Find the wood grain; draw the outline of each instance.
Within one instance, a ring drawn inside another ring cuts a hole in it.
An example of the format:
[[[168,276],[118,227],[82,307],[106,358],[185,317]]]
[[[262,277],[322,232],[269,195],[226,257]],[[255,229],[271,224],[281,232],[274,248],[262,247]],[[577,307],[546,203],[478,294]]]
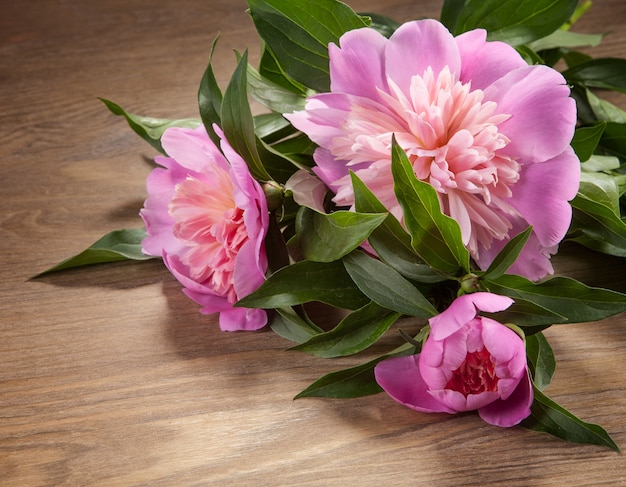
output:
[[[236,63],[232,51],[249,48],[252,61],[258,58],[258,41],[242,0],[176,1],[107,0],[102,2],[35,0],[16,2],[1,0],[0,33],[0,202],[0,482],[3,486],[362,485],[608,485],[626,485],[625,457],[599,447],[574,445],[521,429],[500,429],[488,426],[475,415],[449,416],[420,414],[399,406],[383,394],[357,400],[291,399],[321,374],[367,360],[367,356],[327,361],[284,350],[290,343],[268,332],[228,334],[220,332],[214,316],[201,316],[160,263],[115,264],[53,275],[33,281],[28,278],[75,253],[112,229],[140,226],[137,213],[145,196],[144,181],[155,153],[106,110],[97,97],[112,99],[132,112],[168,118],[196,116],[196,92],[214,36],[221,33],[214,64],[223,87]],[[549,394],[584,419],[602,424],[622,447],[626,447],[626,315],[593,324],[551,328],[548,332],[559,366]],[[589,283],[626,291],[626,262],[566,245],[556,260],[557,270]],[[626,57],[626,4],[620,0],[601,0],[580,23],[578,31],[610,33],[594,55]],[[441,1],[357,0],[350,3],[357,10],[384,13],[401,21],[438,14]],[[611,98],[625,108],[622,96]]]

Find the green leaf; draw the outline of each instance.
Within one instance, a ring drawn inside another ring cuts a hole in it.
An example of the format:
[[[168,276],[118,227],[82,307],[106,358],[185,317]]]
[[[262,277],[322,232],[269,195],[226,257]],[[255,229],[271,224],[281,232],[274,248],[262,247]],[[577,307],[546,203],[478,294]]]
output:
[[[247,75],[249,94],[263,106],[275,112],[282,114],[304,109],[306,98],[304,94],[298,93],[279,85],[268,79],[263,77],[255,68],[248,64]]]
[[[561,74],[571,83],[578,83],[586,87],[592,87],[619,91],[626,94],[626,59],[614,58],[596,58],[568,69]]]
[[[600,122],[590,126],[577,128],[572,141],[571,142],[572,147],[579,158],[581,162],[587,161],[593,154],[601,138],[606,126],[606,122]]]
[[[526,346],[527,358],[535,386],[540,390],[545,389],[550,383],[555,371],[556,363],[553,351],[544,334],[540,332],[525,338]]]
[[[626,158],[626,123],[617,123],[609,122],[606,126],[600,144],[603,148],[615,155],[619,156],[623,159]]]
[[[273,150],[255,135],[254,122],[247,96],[247,51],[241,58],[224,94],[221,116],[223,131],[228,141],[233,148],[246,162],[253,177],[260,181],[267,181],[274,180],[280,182],[286,181],[296,168],[280,154]]]
[[[444,0],[441,11],[440,18],[441,22],[447,27],[450,32],[455,32],[459,17],[465,6],[469,0]]]
[[[298,315],[291,307],[284,307],[282,308],[277,308],[274,316],[270,324],[271,329],[278,335],[286,339],[299,343],[305,342],[314,336],[324,332],[314,324]]]
[[[488,32],[488,39],[504,41],[514,46],[530,42],[548,35],[560,28],[571,16],[575,10],[578,0],[470,0],[459,14],[457,24],[454,33],[458,34],[477,28],[485,28]]]
[[[570,202],[574,210],[567,238],[594,250],[617,256],[626,257],[626,221],[619,216],[619,187],[616,179],[603,173],[589,173],[584,170],[581,174],[581,181],[578,195]]]
[[[586,92],[587,98],[590,106],[598,120],[608,122],[613,122],[621,124],[626,124],[626,112],[613,104],[603,99],[596,96],[592,91],[587,89]]]
[[[319,262],[331,262],[339,259],[361,245],[369,236],[373,230],[385,220],[387,213],[377,214],[359,213],[347,211],[339,211],[328,214],[320,213],[304,206],[298,212],[296,223],[296,232],[298,236],[298,241],[303,254],[306,259]]]
[[[559,438],[572,442],[605,446],[619,452],[619,448],[606,431],[598,425],[584,422],[542,393],[538,388],[534,386],[534,401],[531,407],[531,415],[522,422],[521,426],[535,431],[547,433]]]
[[[411,235],[413,248],[427,264],[445,273],[453,274],[462,269],[467,273],[470,269],[469,262],[469,253],[462,242],[460,227],[456,221],[442,213],[436,192],[430,185],[417,179],[414,174],[413,169],[404,151],[399,147],[394,138],[392,145],[392,171],[396,196],[403,210],[405,224]]]
[[[33,277],[38,277],[53,272],[86,265],[128,260],[146,260],[154,258],[141,252],[141,242],[146,235],[145,229],[141,229],[124,229],[111,232],[102,237],[86,249],[78,254],[38,274]]]
[[[512,323],[523,329],[526,337],[530,336],[552,326],[553,324],[566,322],[567,318],[557,313],[537,304],[516,296],[514,304],[504,311],[492,314],[488,313],[482,313],[501,322]]]
[[[364,294],[384,308],[408,315],[423,318],[429,318],[437,314],[437,310],[422,294],[419,290],[392,268],[382,262],[359,251],[355,251],[344,258],[344,266],[352,279]]]
[[[395,356],[409,355],[414,351],[414,347],[409,344],[404,344],[393,352],[379,357],[362,365],[330,373],[323,376],[297,395],[296,394],[295,399],[306,397],[349,398],[361,397],[382,392],[382,388],[377,384],[374,374],[374,367],[383,360],[390,357]]]
[[[603,34],[584,34],[558,29],[549,35],[534,41],[529,44],[529,47],[536,51],[559,48],[592,47],[596,47],[602,42]]]
[[[227,139],[233,148],[246,162],[253,177],[261,181],[268,181],[272,179],[270,175],[264,167],[257,150],[253,119],[247,97],[247,51],[241,58],[224,94],[221,109],[222,128]]]
[[[367,305],[347,315],[333,330],[313,336],[306,342],[291,348],[294,350],[298,350],[324,358],[331,358],[355,354],[367,348],[376,342],[401,315],[380,306],[373,301]]]
[[[428,283],[439,282],[447,278],[424,263],[412,247],[410,235],[406,232],[400,223],[390,212],[386,219],[371,234],[368,242],[380,258],[406,278],[419,282]],[[355,173],[351,172],[352,184],[355,197],[355,205],[356,211],[366,213],[382,213],[387,211],[385,207],[358,177]]]
[[[539,283],[535,283],[523,277],[506,274],[496,279],[480,281],[488,291],[515,299],[519,298],[538,305],[564,318],[560,321],[554,323],[577,323],[600,320],[619,313],[626,310],[626,295],[618,292],[600,288],[590,287],[573,279],[565,277],[555,277]]]
[[[303,85],[315,90],[324,92],[330,89],[328,46],[331,42],[337,43],[342,34],[350,30],[367,26],[366,21],[345,4],[335,0],[317,0],[313,2],[287,2],[279,0],[248,0],[250,13],[260,36],[268,45],[278,63],[287,75]]]
[[[484,279],[496,279],[505,273],[508,269],[517,259],[532,232],[532,225],[525,230],[510,240],[494,259],[483,276]]]
[[[294,128],[281,114],[272,112],[273,113],[266,113],[253,116],[255,135],[266,142],[271,143],[275,141],[291,135],[296,132]]]
[[[326,263],[313,262],[304,260],[285,267],[273,274],[254,292],[238,301],[235,306],[255,308],[277,308],[291,306],[313,301],[319,301],[334,306],[346,309],[358,309],[370,301],[356,286],[346,271],[341,261]]]
[[[111,101],[103,98],[99,98],[113,114],[124,117],[132,130],[160,153],[166,154],[161,144],[161,137],[166,130],[171,127],[195,128],[202,122],[197,119],[180,119],[176,120],[155,118],[138,115],[126,112],[123,108]]]
[[[278,63],[274,55],[264,42],[261,58],[259,65],[259,73],[265,78],[280,86],[285,88],[292,92],[305,95],[313,92],[312,91],[294,80],[288,77],[282,68]]]
[[[213,128],[213,124],[222,125],[220,115],[223,96],[214,74],[212,66],[212,59],[218,37],[216,37],[211,47],[208,65],[202,77],[198,91],[198,101],[200,116],[209,136],[214,143],[219,147],[220,143],[220,138]]]

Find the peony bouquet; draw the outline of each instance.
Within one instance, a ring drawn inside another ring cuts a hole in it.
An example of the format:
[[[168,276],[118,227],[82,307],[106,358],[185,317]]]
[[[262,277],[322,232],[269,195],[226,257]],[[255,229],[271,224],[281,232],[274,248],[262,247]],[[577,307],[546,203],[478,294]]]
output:
[[[603,428],[582,421],[545,395],[556,364],[543,330],[552,325],[596,321],[626,310],[626,295],[609,289],[593,288],[565,276],[554,277],[551,259],[564,239],[616,256],[626,256],[626,222],[624,217],[626,113],[597,95],[597,88],[626,92],[626,59],[593,58],[575,49],[598,44],[603,36],[574,33],[572,26],[591,4],[574,0],[519,2],[512,0],[444,0],[440,20],[424,19],[400,24],[385,16],[357,13],[339,1],[248,0],[249,12],[263,44],[258,67],[250,66],[246,53],[238,54],[238,65],[224,91],[217,84],[210,61],[199,86],[199,119],[165,120],[131,114],[109,100],[102,101],[160,153],[147,180],[147,198],[140,214],[146,228],[115,231],[50,271],[99,262],[161,258],[188,297],[200,305],[200,313],[219,313],[219,327],[226,332],[267,328],[296,343],[293,349],[327,358],[359,354],[383,338],[397,346],[386,351],[379,342],[357,366],[325,375],[296,396],[355,397],[382,392],[416,411],[448,413],[475,411],[489,424],[504,427],[519,425],[569,440],[618,448]],[[337,308],[339,318],[315,324],[309,311],[316,305]],[[251,97],[267,110],[253,115]]]

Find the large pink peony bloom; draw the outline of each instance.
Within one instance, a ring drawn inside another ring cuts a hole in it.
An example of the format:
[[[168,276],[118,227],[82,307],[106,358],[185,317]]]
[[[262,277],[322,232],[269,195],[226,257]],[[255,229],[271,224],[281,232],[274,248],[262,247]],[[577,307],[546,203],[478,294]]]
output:
[[[545,66],[529,66],[511,46],[501,42],[486,42],[485,30],[476,30],[454,37],[435,19],[405,23],[388,39],[368,28],[351,31],[342,36],[339,46],[329,45],[331,92],[309,97],[305,110],[286,116],[290,121],[320,146],[315,153],[316,173],[336,194],[334,200],[338,205],[350,206],[355,202],[348,170],[355,171],[392,213],[401,218],[401,210],[393,192],[390,149],[393,134],[410,159],[416,177],[431,184],[437,192],[442,210],[459,223],[464,243],[479,266],[485,269],[510,238],[532,224],[535,231],[511,271],[536,280],[553,271],[549,259],[568,229],[571,218],[569,202],[577,192],[580,174],[579,161],[570,147],[576,121],[576,107],[564,78],[556,71]]]
[[[259,184],[252,178],[244,161],[222,137],[224,156],[208,136],[203,126],[196,129],[170,128],[163,134],[162,144],[169,157],[157,157],[156,162],[164,167],[153,170],[147,181],[148,197],[140,213],[145,223],[148,236],[141,243],[146,254],[162,257],[169,270],[184,287],[185,294],[202,305],[202,313],[220,313],[219,322],[222,330],[254,330],[263,327],[267,321],[266,311],[258,309],[233,308],[233,303],[257,289],[264,280],[267,263],[264,241],[268,226],[268,214],[265,196]]]
[[[430,334],[423,346],[420,354],[388,359],[375,366],[375,376],[378,383],[393,399],[417,411],[454,413],[477,410],[482,419],[493,425],[507,427],[515,425],[528,416],[533,399],[532,387],[527,369],[524,341],[511,329],[489,318],[477,316],[477,311],[496,312],[507,308],[513,303],[510,298],[482,292],[462,296],[456,299],[447,310],[429,320],[431,328]]]

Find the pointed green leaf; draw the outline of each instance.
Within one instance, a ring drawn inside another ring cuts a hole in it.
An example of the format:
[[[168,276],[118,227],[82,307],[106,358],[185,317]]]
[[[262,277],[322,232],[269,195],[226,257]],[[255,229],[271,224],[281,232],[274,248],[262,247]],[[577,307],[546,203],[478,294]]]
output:
[[[141,229],[126,229],[114,231],[107,234],[98,240],[86,249],[73,257],[69,258],[39,274],[35,278],[48,273],[86,265],[127,260],[146,260],[154,258],[141,252],[141,242],[146,235],[145,229]]]
[[[527,337],[552,326],[554,324],[567,322],[567,318],[557,313],[537,304],[517,296],[514,303],[509,308],[504,311],[492,314],[488,313],[482,313],[498,321],[511,323],[523,329],[524,332]]]
[[[263,106],[275,112],[282,114],[304,109],[306,98],[304,94],[298,93],[279,85],[268,79],[263,77],[255,68],[248,64],[248,71],[247,75],[249,94]]]
[[[406,278],[418,282],[429,283],[444,281],[446,276],[425,264],[412,247],[410,236],[395,217],[390,212],[384,222],[375,229],[367,240],[382,260]],[[355,173],[351,172],[352,184],[355,197],[355,207],[358,212],[369,213],[382,213],[387,211],[385,207],[358,177]]]
[[[540,390],[545,389],[550,383],[555,371],[556,364],[554,355],[551,347],[543,333],[540,332],[530,336],[527,336],[525,340],[526,344],[526,349],[529,365],[535,386]]]
[[[412,238],[412,246],[424,261],[436,269],[449,274],[454,274],[461,270],[469,273],[469,253],[462,242],[460,227],[456,221],[441,212],[440,204],[435,191],[430,185],[417,179],[414,174],[413,169],[404,151],[397,144],[394,139],[392,147],[392,171],[396,196],[403,210],[404,220]]]
[[[534,387],[534,401],[531,407],[531,415],[522,422],[521,426],[536,431],[547,433],[567,441],[588,444],[592,444],[604,446],[619,452],[619,448],[604,429],[598,425],[584,422],[542,393],[538,388]]]
[[[396,271],[384,263],[359,251],[355,251],[344,258],[345,268],[361,291],[371,299],[383,307],[400,313],[427,319],[437,314],[437,310],[423,295],[420,291]]]
[[[560,28],[573,14],[579,0],[470,0],[459,14],[454,34],[458,34],[477,28],[487,29],[489,40],[497,40],[506,42],[514,46],[530,42],[548,35]]]
[[[213,123],[221,127],[221,107],[223,96],[214,74],[212,66],[212,58],[218,38],[217,36],[212,44],[210,52],[208,65],[202,77],[198,91],[198,100],[200,116],[209,136],[214,143],[219,147],[220,139],[213,127]]]
[[[626,295],[618,292],[600,288],[590,287],[573,279],[565,277],[555,277],[539,283],[534,282],[520,276],[506,274],[496,279],[480,281],[488,291],[515,299],[519,298],[536,304],[564,318],[560,322],[554,323],[577,323],[600,320],[619,313],[626,310]]]
[[[261,38],[267,43],[278,63],[288,76],[300,83],[317,91],[329,91],[329,67],[328,44],[332,42],[337,43],[341,35],[350,30],[367,26],[366,21],[345,4],[335,0],[317,0],[313,2],[287,2],[279,0],[248,0],[250,13]]]
[[[517,259],[532,232],[532,225],[524,231],[512,238],[499,253],[495,258],[483,276],[483,279],[496,279],[505,273],[508,269]]]
[[[613,122],[621,124],[626,124],[626,112],[613,104],[595,95],[591,90],[587,89],[586,92],[587,98],[590,106],[598,120],[608,122]]]
[[[316,381],[304,390],[294,397],[295,399],[306,397],[350,398],[361,397],[382,392],[382,388],[377,384],[374,374],[374,368],[378,363],[387,358],[394,356],[408,355],[414,352],[414,347],[409,344],[404,344],[391,353],[387,354],[361,365],[338,371],[327,374]]]
[[[255,308],[276,308],[296,305],[314,301],[318,301],[344,309],[358,309],[370,301],[356,286],[346,271],[341,261],[326,263],[320,263],[305,260],[285,267],[273,274],[254,292],[238,301],[235,306]]]
[[[324,333],[313,336],[306,342],[291,348],[293,350],[298,350],[324,358],[330,358],[355,354],[367,348],[376,342],[401,315],[372,302],[364,307],[349,314],[332,330]]]
[[[278,335],[286,339],[299,343],[305,342],[314,336],[324,332],[323,330],[307,320],[298,315],[291,307],[284,307],[282,308],[277,308],[274,316],[270,324],[271,329]]]
[[[441,11],[440,18],[441,22],[447,27],[450,32],[455,32],[459,17],[465,6],[469,0],[444,0]]]
[[[377,13],[369,12],[359,12],[360,15],[370,18],[370,23],[369,27],[377,31],[384,36],[388,38],[394,33],[401,24],[395,20],[391,18]]]
[[[296,232],[298,236],[298,241],[303,254],[306,259],[319,262],[331,262],[339,259],[361,245],[369,236],[372,231],[386,218],[387,213],[377,214],[359,213],[347,211],[339,211],[328,214],[320,213],[309,208],[303,207],[299,210],[296,222]]]
[[[590,126],[577,128],[572,141],[571,142],[572,147],[582,163],[587,161],[593,154],[601,138],[606,126],[606,122],[600,122]]]
[[[103,98],[99,98],[113,114],[124,117],[132,130],[160,153],[166,154],[161,144],[161,137],[166,130],[172,127],[195,128],[202,122],[197,119],[180,119],[176,120],[155,118],[138,115],[126,112],[123,108],[111,101]]]
[[[578,83],[586,87],[592,87],[619,91],[626,94],[626,59],[614,58],[596,58],[587,62],[580,64],[568,69],[561,74],[571,83]]]
[[[603,34],[589,34],[577,33],[560,29],[558,29],[549,35],[534,41],[529,44],[529,47],[536,51],[559,48],[564,48],[587,47],[585,46],[596,47],[601,43],[603,38]]]
[[[623,159],[626,158],[626,123],[619,123],[609,122],[606,126],[600,144],[603,148]]]

